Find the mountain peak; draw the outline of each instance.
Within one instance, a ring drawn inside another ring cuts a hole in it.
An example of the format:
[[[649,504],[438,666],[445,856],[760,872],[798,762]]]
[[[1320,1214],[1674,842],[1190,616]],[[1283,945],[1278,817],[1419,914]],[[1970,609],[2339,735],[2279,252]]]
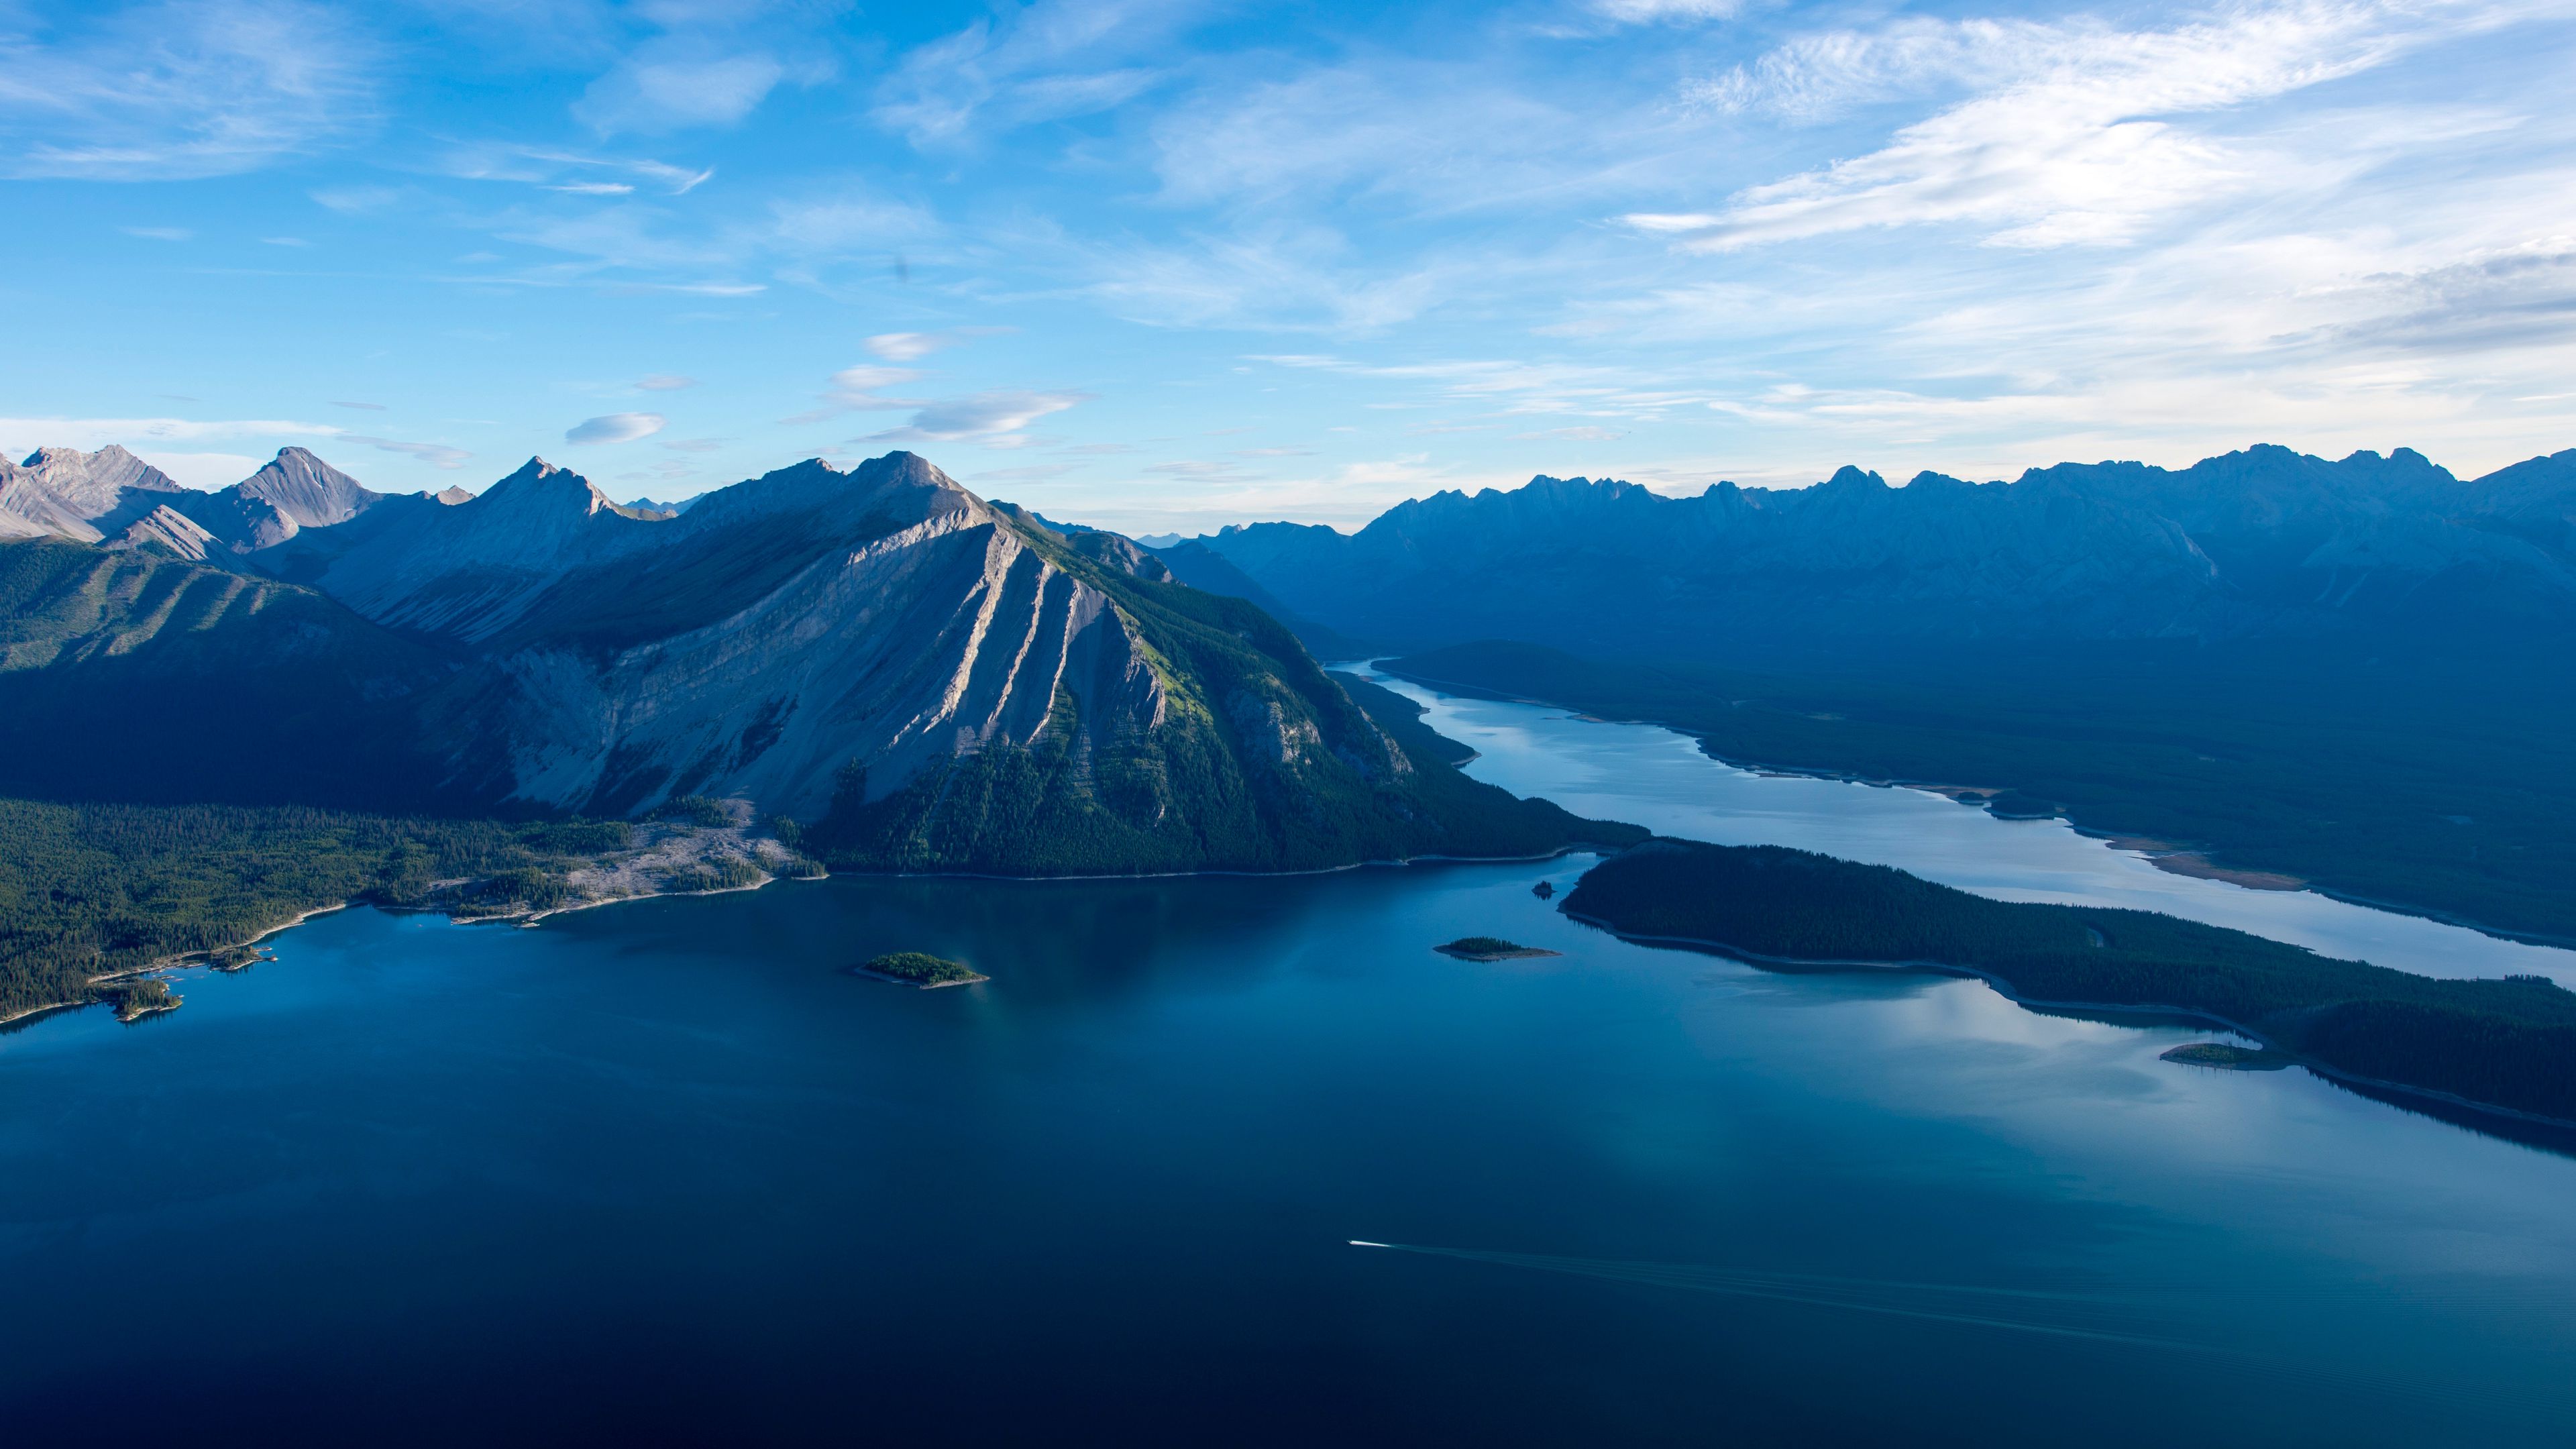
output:
[[[477,502],[488,505],[497,503],[510,508],[532,507],[549,510],[575,504],[585,512],[620,511],[618,505],[582,475],[533,455],[525,464],[478,495]]]
[[[1883,491],[1887,486],[1882,476],[1874,471],[1866,471],[1854,465],[1844,465],[1821,486],[1828,488],[1864,488]]]
[[[298,529],[333,525],[354,517],[383,497],[302,447],[285,447],[267,464],[232,490],[245,499],[255,498],[268,504]]]

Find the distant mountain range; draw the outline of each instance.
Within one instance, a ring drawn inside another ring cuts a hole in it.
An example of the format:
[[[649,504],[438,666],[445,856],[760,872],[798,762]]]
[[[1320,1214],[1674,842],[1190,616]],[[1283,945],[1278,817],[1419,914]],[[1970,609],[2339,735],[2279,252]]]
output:
[[[634,813],[686,794],[733,796],[814,825],[813,839],[848,862],[1047,871],[1312,867],[1425,853],[1525,854],[1558,848],[1586,827],[1541,802],[1521,802],[1408,752],[1254,605],[1193,591],[1121,535],[1051,530],[1033,515],[978,499],[920,457],[897,452],[844,471],[813,460],[672,507],[614,503],[583,477],[536,460],[481,493],[380,495],[299,448],[218,493],[189,491],[117,447],[91,454],[49,449],[1,473],[0,570],[0,788],[17,793]]]
[[[2174,471],[2132,463],[2065,464],[1982,485],[1924,472],[1901,488],[1853,467],[1810,489],[1765,490],[1720,483],[1695,496],[1669,497],[1628,482],[1538,477],[1515,491],[1445,492],[1397,505],[1355,534],[1283,522],[1231,527],[1159,551],[1183,579],[1263,599],[1311,633],[1318,626],[1384,647],[1427,648],[1486,638],[1519,639],[1594,655],[1759,662],[1903,650],[1956,641],[2294,637],[2367,631],[2438,639],[2456,630],[2564,628],[2576,621],[2576,450],[2534,459],[2466,483],[2409,449],[2328,460],[2263,445]]]

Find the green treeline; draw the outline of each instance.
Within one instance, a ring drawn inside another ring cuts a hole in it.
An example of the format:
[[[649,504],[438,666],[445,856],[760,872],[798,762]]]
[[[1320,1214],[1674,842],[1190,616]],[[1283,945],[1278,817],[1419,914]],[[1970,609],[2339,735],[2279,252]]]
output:
[[[484,891],[527,901],[564,890],[558,868],[569,859],[622,846],[629,828],[621,822],[559,821],[517,823],[366,816],[299,807],[68,805],[0,800],[0,1017],[48,1004],[94,1001],[108,995],[92,978],[143,967],[169,956],[234,947],[311,910],[358,898],[402,905],[425,897],[433,881],[488,877]]]
[[[2295,874],[2341,894],[2549,938],[2576,939],[2575,777],[2564,741],[2576,703],[2576,657],[2550,641],[2501,639],[2432,649],[2353,641],[2177,641],[1927,648],[1860,667],[1825,664],[1799,669],[1592,661],[1526,643],[1475,643],[1386,662],[1389,671],[1445,688],[1540,700],[1609,718],[1655,721],[1695,735],[1720,759],[1778,767],[2012,790],[2005,813],[2065,813],[2083,828],[2211,847],[2221,865]]]
[[[1928,963],[1989,973],[2034,1002],[2175,1007],[2242,1024],[2323,1065],[2371,1078],[2559,1118],[2576,1119],[2576,995],[2540,978],[2448,981],[2332,958],[2240,932],[2134,910],[1999,902],[1922,880],[1901,871],[1777,847],[1726,847],[1658,838],[1604,862],[1582,876],[1561,909],[1630,936],[1679,938],[1786,960]]]
[[[977,981],[987,979],[962,963],[919,951],[904,951],[880,955],[866,962],[861,969],[877,975],[921,986]]]

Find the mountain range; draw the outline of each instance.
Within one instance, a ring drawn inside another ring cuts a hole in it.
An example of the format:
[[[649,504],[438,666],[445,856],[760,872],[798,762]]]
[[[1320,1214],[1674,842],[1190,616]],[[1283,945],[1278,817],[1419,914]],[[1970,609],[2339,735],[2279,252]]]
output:
[[[614,503],[581,475],[535,460],[480,493],[380,495],[299,448],[218,493],[189,491],[117,447],[90,454],[46,449],[1,478],[0,641],[0,786],[22,794],[277,801],[626,816],[693,794],[736,798],[809,825],[808,838],[844,863],[1047,871],[1317,867],[1422,854],[1531,854],[1559,848],[1590,828],[1542,802],[1521,802],[1406,749],[1259,608],[1177,584],[1156,558],[1115,533],[1058,531],[1019,509],[978,499],[919,456],[896,452],[844,471],[816,459],[702,496],[684,510]]]
[[[2294,638],[2370,632],[2436,640],[2461,629],[2563,630],[2576,621],[2576,449],[2538,458],[2465,482],[2410,449],[2327,460],[2267,444],[2171,470],[2134,463],[2058,464],[2007,482],[1971,483],[1926,471],[1901,487],[1850,466],[1813,488],[1765,491],[1724,483],[1678,498],[1623,481],[1537,477],[1521,489],[1443,492],[1394,506],[1355,534],[1290,522],[1235,526],[1160,550],[1180,578],[1262,599],[1309,631],[1319,627],[1389,647],[1426,648],[1500,637],[1606,657],[1655,657],[1745,663],[1871,655],[1967,641]]]

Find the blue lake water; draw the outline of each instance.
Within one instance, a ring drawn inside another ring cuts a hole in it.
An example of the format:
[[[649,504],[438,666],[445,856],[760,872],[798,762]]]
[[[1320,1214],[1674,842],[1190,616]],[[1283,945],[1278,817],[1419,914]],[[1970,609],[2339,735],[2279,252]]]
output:
[[[2058,820],[2004,820],[1932,792],[1744,770],[1710,760],[1689,737],[1656,726],[1604,722],[1525,704],[1448,696],[1366,669],[1358,671],[1426,706],[1428,724],[1481,752],[1467,772],[1524,795],[1542,795],[1586,816],[1631,821],[1667,834],[1725,844],[1781,844],[1908,870],[1922,877],[2002,899],[2107,905],[2164,912],[2419,974],[2462,978],[2538,973],[2576,988],[2576,951],[2505,940],[2442,922],[2352,904],[2309,890],[2261,890],[2164,871],[2137,851],[2117,849]]]
[[[0,1034],[0,1417],[8,1442],[1325,1442],[2254,1445],[2564,1444],[2576,1426],[2576,1162],[2284,1073],[2212,1073],[2155,1059],[2197,1031],[2033,1015],[1971,981],[1901,975],[1781,973],[1623,943],[1563,920],[1529,890],[1579,873],[1572,861],[1372,869],[1317,877],[1046,884],[849,878],[579,912],[524,930],[351,910],[280,935],[275,963],[180,982],[185,1008],[126,1027],[91,1009]],[[922,993],[840,974],[846,964],[897,947],[958,955],[994,976],[987,985]],[[1464,933],[1500,933],[1564,955],[1480,966],[1427,949]]]

